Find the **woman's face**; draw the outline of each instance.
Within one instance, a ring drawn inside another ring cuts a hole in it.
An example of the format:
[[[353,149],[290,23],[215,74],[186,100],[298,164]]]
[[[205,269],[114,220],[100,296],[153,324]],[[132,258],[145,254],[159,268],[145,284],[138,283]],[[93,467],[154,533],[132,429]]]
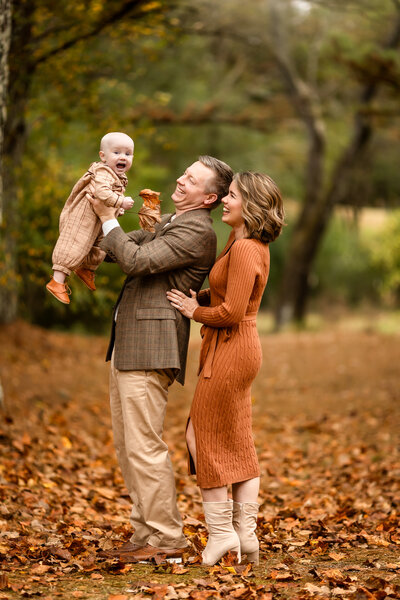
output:
[[[222,200],[223,208],[222,221],[232,227],[236,229],[244,226],[244,221],[242,213],[242,196],[235,181],[232,181],[231,185],[230,185],[228,194]]]

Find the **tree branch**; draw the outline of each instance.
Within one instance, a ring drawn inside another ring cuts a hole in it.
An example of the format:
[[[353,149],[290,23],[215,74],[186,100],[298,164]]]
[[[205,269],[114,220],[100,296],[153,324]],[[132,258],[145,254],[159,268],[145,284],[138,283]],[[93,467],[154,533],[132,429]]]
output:
[[[271,0],[270,10],[272,43],[269,48],[286,86],[289,98],[294,106],[296,111],[307,127],[310,142],[306,167],[305,196],[307,202],[304,208],[307,210],[307,205],[311,206],[317,201],[321,194],[323,179],[323,170],[325,150],[325,129],[323,120],[321,116],[321,109],[315,91],[296,74],[288,56],[286,43],[283,38],[281,19],[279,12],[280,6],[278,0]]]
[[[261,132],[272,132],[275,128],[276,118],[272,119],[272,115],[254,116],[254,114],[241,113],[233,115],[227,114],[222,114],[218,112],[220,107],[214,103],[204,106],[201,110],[188,106],[182,113],[177,114],[170,109],[147,105],[142,109],[139,105],[133,113],[133,122],[137,121],[141,118],[148,118],[153,124],[176,125],[186,125],[197,126],[209,124],[227,125],[245,127]]]
[[[140,13],[140,8],[147,4],[146,0],[128,0],[123,6],[113,13],[106,14],[88,31],[84,33],[80,33],[56,47],[43,54],[37,58],[32,60],[31,66],[34,69],[40,64],[46,61],[52,57],[72,47],[79,42],[95,36],[110,25],[119,21],[133,12],[133,17],[135,14],[134,10],[137,10],[137,16],[143,16],[160,12],[165,9],[163,9],[162,5],[156,5],[155,7],[148,11]]]
[[[348,194],[349,184],[349,177],[347,176],[357,163],[357,161],[362,160],[362,155],[372,135],[371,114],[367,109],[377,94],[382,80],[375,80],[373,82],[367,83],[360,93],[360,106],[354,117],[354,127],[352,139],[339,160],[333,173],[331,186],[327,194],[327,205],[331,205],[346,202]],[[388,49],[395,49],[400,43],[400,10],[399,10],[392,30],[386,42],[382,42],[382,47]]]

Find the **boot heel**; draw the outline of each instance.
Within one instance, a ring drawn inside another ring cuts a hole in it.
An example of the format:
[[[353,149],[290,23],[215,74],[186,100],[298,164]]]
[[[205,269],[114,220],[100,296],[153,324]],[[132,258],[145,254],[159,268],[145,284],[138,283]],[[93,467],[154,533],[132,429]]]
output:
[[[240,539],[232,524],[232,501],[225,501],[221,502],[203,502],[203,508],[206,522],[209,531],[209,535],[206,547],[202,553],[202,561],[204,565],[214,565],[229,551],[237,553],[239,562],[241,557]]]
[[[255,565],[259,565],[259,549],[256,550],[252,552],[247,552],[243,554],[246,554],[247,558],[248,561],[254,563]]]

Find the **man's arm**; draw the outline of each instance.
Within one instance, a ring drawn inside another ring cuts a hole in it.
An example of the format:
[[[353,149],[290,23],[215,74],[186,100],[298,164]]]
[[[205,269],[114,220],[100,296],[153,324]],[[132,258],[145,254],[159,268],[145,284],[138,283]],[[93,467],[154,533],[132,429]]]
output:
[[[204,222],[200,219],[193,219],[168,228],[163,236],[157,237],[142,245],[138,245],[136,241],[123,232],[121,228],[113,228],[101,242],[100,247],[115,260],[127,275],[145,275],[170,271],[193,264],[197,264],[204,248],[211,242],[211,237],[216,235],[211,229],[204,226]]]
[[[104,204],[99,200],[88,194],[86,194],[86,198],[92,204],[94,212],[96,213],[102,223],[102,228],[104,236],[107,236],[109,232],[116,228],[120,228],[120,225],[118,221],[115,217],[115,209]],[[132,231],[126,235],[140,245],[148,235],[151,237],[155,235],[140,229]]]

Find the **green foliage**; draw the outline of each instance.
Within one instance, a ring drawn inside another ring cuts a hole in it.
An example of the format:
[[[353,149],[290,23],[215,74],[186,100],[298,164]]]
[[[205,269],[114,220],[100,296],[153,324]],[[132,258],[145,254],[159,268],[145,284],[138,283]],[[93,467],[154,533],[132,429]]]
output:
[[[73,184],[97,157],[100,137],[109,130],[124,130],[135,139],[135,158],[130,172],[127,193],[133,196],[144,186],[162,191],[163,212],[174,210],[170,198],[177,176],[200,154],[212,154],[226,160],[236,170],[252,169],[268,173],[276,180],[286,198],[296,205],[302,202],[304,194],[304,175],[307,158],[307,133],[290,103],[270,51],[272,36],[266,3],[253,0],[246,6],[239,0],[189,2],[181,0],[170,6],[159,2],[139,3],[146,16],[125,18],[40,63],[33,75],[26,117],[29,135],[18,185],[22,219],[17,241],[22,313],[40,324],[74,327],[81,322],[94,329],[106,323],[123,278],[117,266],[102,264],[97,275],[97,292],[91,294],[78,279],[71,277],[72,301],[68,308],[53,300],[43,287],[51,274],[51,254],[58,232],[58,216]],[[382,131],[356,178],[354,194],[373,201],[398,202],[400,183],[398,165],[399,135],[398,119],[392,117],[398,99],[399,53],[371,51],[377,39],[384,39],[393,9],[389,0],[377,4],[368,0],[311,3],[311,11],[299,14],[288,1],[279,3],[287,26],[289,52],[298,72],[319,96],[327,134],[326,180],[347,143],[358,98],[359,84],[368,74],[370,64],[376,74],[383,65],[388,75],[373,116]],[[314,271],[314,293],[353,302],[378,295],[377,262],[372,264],[368,244],[348,222],[335,221],[330,228]],[[33,56],[39,58],[75,36],[87,32],[106,14],[125,4],[115,0],[53,4],[50,0],[39,0],[35,3]],[[271,308],[276,295],[295,217],[271,248],[271,274],[263,304]],[[220,250],[229,234],[216,210],[213,216]],[[138,226],[133,213],[120,220],[125,230]],[[195,124],[186,122],[203,110],[207,118]],[[245,127],[233,123],[238,116],[245,118]],[[167,111],[176,117],[175,123],[163,118]]]
[[[338,301],[345,304],[358,304],[365,301],[376,301],[378,297],[378,288],[379,272],[372,262],[371,257],[371,245],[369,237],[364,236],[357,221],[357,218],[348,213],[337,216],[333,219],[326,235],[312,274],[310,282],[314,295],[323,296],[331,301]]]
[[[372,256],[372,262],[375,268],[380,273],[379,289],[384,299],[390,303],[398,303],[400,299],[400,210],[397,210],[392,213],[380,234],[373,239]]]

